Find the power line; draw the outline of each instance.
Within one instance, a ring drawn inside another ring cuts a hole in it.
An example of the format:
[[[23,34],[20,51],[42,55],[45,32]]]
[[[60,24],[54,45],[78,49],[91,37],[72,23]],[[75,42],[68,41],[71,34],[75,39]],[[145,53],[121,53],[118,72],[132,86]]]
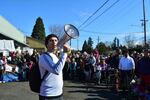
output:
[[[85,26],[82,28],[82,29],[88,26],[97,19],[105,13],[110,9],[121,0],[118,0],[115,2],[108,8],[104,11],[98,16]]]
[[[102,32],[99,32],[93,31],[85,30],[79,30],[81,31],[89,33],[97,33],[98,34]]]
[[[142,31],[132,32],[116,32],[112,33],[108,32],[101,32],[88,30],[80,30],[80,31],[89,33],[94,34],[101,34],[99,33],[107,35],[106,34],[108,35],[113,34],[111,35],[118,34],[133,34],[138,33],[136,34],[140,33],[144,33]]]
[[[78,28],[80,28],[93,16],[103,7],[109,2],[107,1],[111,1],[109,0],[108,0],[102,4],[96,11],[83,22]]]
[[[110,26],[111,24],[111,28],[115,27],[116,24],[118,24],[118,22],[124,22],[121,20],[125,20],[123,18],[127,17],[125,18],[129,19],[129,15],[133,10],[134,12],[135,6],[136,8],[139,3],[140,5],[139,1],[142,1],[140,0],[137,1],[139,2],[132,0],[126,1],[126,0],[122,0],[120,1],[124,1],[126,2],[122,2],[123,5],[119,5],[119,7],[118,5],[119,9],[117,8],[115,11],[116,12],[114,12],[109,15],[109,19],[107,19],[107,23],[106,22],[106,18],[105,20],[101,19],[102,20],[101,23],[101,29],[108,28],[107,24],[108,25],[108,22]],[[125,27],[122,28],[125,29]]]

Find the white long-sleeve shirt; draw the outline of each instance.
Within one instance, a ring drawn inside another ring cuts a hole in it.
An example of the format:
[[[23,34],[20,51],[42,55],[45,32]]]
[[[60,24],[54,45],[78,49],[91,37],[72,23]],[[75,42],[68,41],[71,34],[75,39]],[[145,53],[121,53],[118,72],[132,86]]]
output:
[[[132,57],[129,56],[125,57],[123,56],[120,60],[119,65],[119,69],[122,70],[130,70],[135,69],[135,63]]]
[[[43,81],[40,88],[40,95],[43,96],[58,96],[62,94],[63,92],[63,78],[62,71],[67,57],[67,53],[63,53],[60,58],[59,60],[58,58],[55,54],[51,53],[48,54],[51,56],[49,56],[46,54],[42,54],[39,59],[39,66],[41,75],[41,79],[43,77],[45,72],[46,72],[47,69],[48,73],[48,74]]]

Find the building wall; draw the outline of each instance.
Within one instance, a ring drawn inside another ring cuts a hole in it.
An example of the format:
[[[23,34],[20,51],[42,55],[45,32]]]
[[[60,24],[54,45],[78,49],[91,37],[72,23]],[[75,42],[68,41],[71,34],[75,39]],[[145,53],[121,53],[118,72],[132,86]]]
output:
[[[27,37],[27,44],[28,44],[30,48],[36,49],[36,50],[41,52],[42,51],[46,51],[46,48],[44,42],[38,40],[31,37]]]
[[[24,34],[11,24],[5,19],[1,16],[0,17],[0,33],[15,40],[21,43],[26,44],[26,36]]]

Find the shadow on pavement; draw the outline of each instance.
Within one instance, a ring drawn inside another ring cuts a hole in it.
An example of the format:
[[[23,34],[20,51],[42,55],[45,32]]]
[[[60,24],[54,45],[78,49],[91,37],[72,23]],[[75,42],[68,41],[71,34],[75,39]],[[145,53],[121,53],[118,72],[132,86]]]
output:
[[[111,88],[109,88],[106,86],[95,86],[97,85],[88,86],[88,89],[86,85],[81,86],[77,86],[73,85],[71,86],[65,86],[65,88],[70,88],[72,89],[67,92],[70,93],[77,93],[81,94],[82,93],[87,94],[87,98],[83,100],[128,100],[126,99],[127,97],[127,93],[125,92],[118,92]]]

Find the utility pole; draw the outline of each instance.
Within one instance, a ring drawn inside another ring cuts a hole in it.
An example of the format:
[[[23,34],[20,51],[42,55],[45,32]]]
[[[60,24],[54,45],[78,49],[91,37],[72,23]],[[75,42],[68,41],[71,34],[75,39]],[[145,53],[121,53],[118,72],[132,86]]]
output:
[[[70,47],[71,45],[71,38],[70,40]]]
[[[145,50],[147,48],[146,37],[146,21],[147,21],[145,17],[145,0],[143,0],[143,20],[140,21],[143,21],[144,31],[144,44]]]
[[[79,50],[79,40],[77,38],[77,50]]]
[[[99,42],[100,40],[98,35],[98,37],[98,44]]]
[[[117,48],[119,48],[119,39],[117,37]]]

